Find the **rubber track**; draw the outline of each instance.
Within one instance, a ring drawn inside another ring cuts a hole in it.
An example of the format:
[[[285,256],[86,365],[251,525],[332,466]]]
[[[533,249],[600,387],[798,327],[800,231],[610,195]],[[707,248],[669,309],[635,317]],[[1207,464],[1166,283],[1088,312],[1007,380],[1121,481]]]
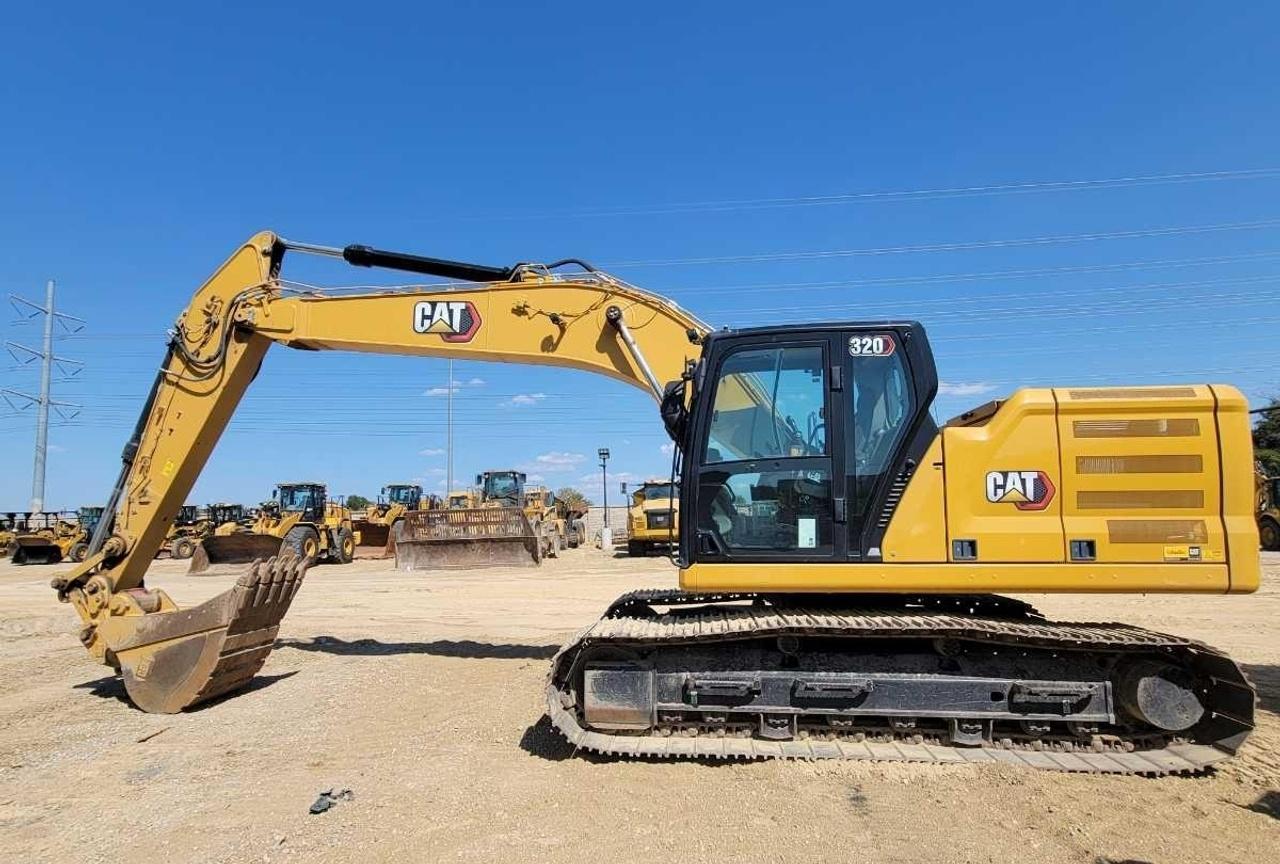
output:
[[[694,594],[672,591],[640,591],[619,598],[603,617],[579,633],[554,656],[546,695],[551,722],[575,747],[603,754],[632,757],[844,759],[936,763],[1002,763],[1073,772],[1156,775],[1198,773],[1231,756],[1251,727],[1254,691],[1239,668],[1220,651],[1192,640],[1115,623],[1056,623],[1034,618],[958,614],[906,608],[890,615],[879,602],[863,606],[811,608],[767,605],[718,605],[728,601],[761,600],[756,594]],[[784,741],[751,738],[658,736],[602,733],[582,728],[575,714],[563,706],[558,684],[581,648],[603,643],[645,646],[722,642],[784,634],[799,635],[877,637],[940,637],[1058,649],[1172,651],[1191,658],[1191,664],[1211,680],[1209,700],[1215,728],[1230,730],[1214,744],[1172,743],[1164,747],[1130,752],[1061,752],[1020,747],[959,747],[921,743],[799,739]],[[679,614],[662,614],[651,607],[704,605],[706,610],[681,610]],[[1003,612],[1018,608],[996,605]]]

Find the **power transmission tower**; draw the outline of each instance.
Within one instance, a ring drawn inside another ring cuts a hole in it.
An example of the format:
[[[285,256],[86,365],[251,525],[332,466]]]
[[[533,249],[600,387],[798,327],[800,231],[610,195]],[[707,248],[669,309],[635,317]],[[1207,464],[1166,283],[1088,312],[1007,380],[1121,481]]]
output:
[[[52,370],[55,365],[64,376],[71,377],[83,370],[83,364],[79,361],[56,356],[53,351],[54,327],[55,321],[68,335],[83,330],[86,322],[81,319],[55,311],[55,283],[51,279],[46,286],[46,298],[43,306],[11,294],[10,301],[16,311],[28,321],[44,314],[42,347],[39,351],[12,341],[6,341],[6,349],[19,364],[26,365],[38,360],[41,364],[41,382],[38,396],[7,388],[0,388],[0,396],[14,410],[23,410],[33,405],[37,406],[37,420],[32,489],[30,508],[33,512],[43,512],[48,442],[48,424],[50,407],[64,419],[70,419],[78,414],[80,405],[51,399]]]

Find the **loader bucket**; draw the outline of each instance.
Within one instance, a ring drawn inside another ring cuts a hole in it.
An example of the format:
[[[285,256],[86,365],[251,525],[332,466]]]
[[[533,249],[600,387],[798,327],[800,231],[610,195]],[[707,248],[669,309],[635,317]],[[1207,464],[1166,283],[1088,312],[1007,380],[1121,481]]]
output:
[[[142,710],[153,713],[174,713],[230,692],[246,684],[259,671],[273,647],[279,625],[313,560],[291,555],[253,563],[232,588],[191,609],[162,611],[111,619],[103,630],[109,657],[118,667],[131,700]]]
[[[16,538],[11,560],[15,564],[21,565],[32,564],[55,564],[60,562],[64,556],[62,550],[58,545],[48,538],[40,535],[21,535]]]
[[[191,558],[188,575],[200,574],[208,570],[211,566],[223,564],[245,564],[260,560],[265,560],[280,553],[282,548],[282,539],[269,534],[247,533],[238,533],[224,536],[207,537],[197,547]]]
[[[390,557],[390,525],[365,521],[353,522],[353,528],[360,536],[360,543],[357,547],[357,554],[361,557]]]
[[[534,566],[541,563],[539,543],[524,512],[518,508],[479,508],[475,509],[452,509],[412,512],[406,515],[395,548],[397,570],[404,571],[468,568],[490,566]]]

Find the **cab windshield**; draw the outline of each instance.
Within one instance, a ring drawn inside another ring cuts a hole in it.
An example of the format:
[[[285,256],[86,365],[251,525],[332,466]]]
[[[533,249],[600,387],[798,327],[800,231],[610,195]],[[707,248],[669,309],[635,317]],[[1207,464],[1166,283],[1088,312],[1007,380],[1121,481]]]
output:
[[[665,484],[648,484],[643,487],[642,492],[642,496],[644,501],[665,500],[673,498],[671,483]]]
[[[386,491],[386,496],[389,503],[396,504],[411,505],[416,506],[418,502],[419,494],[415,488],[411,486],[391,486]]]
[[[496,499],[508,499],[514,502],[518,502],[521,494],[519,481],[514,474],[505,473],[503,474],[492,474],[485,477],[484,484],[484,497],[491,500]]]
[[[281,509],[287,511],[304,511],[310,509],[315,501],[315,489],[311,487],[283,487],[280,489],[279,504]]]

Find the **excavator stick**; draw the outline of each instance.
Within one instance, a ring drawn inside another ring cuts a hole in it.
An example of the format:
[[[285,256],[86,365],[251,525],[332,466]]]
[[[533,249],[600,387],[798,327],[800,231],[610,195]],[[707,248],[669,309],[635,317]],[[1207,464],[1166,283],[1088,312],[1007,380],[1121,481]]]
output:
[[[215,565],[232,564],[246,564],[259,560],[265,560],[281,553],[282,547],[282,539],[273,535],[258,533],[237,533],[231,535],[207,537],[197,547],[191,558],[188,575],[197,575],[205,572]]]
[[[11,561],[15,564],[21,565],[34,564],[57,564],[64,558],[62,549],[58,544],[44,535],[34,534],[30,535],[20,535],[15,538]]]
[[[105,636],[108,660],[118,667],[131,700],[145,712],[174,713],[235,690],[248,682],[259,671],[273,647],[280,623],[314,559],[301,559],[291,554],[256,562],[237,580],[234,587],[191,609],[179,610],[163,594],[159,611],[113,619]]]
[[[395,545],[397,569],[403,571],[468,568],[490,566],[535,566],[541,563],[540,544],[524,511],[519,508],[491,507],[487,508],[412,511],[406,515]]]

